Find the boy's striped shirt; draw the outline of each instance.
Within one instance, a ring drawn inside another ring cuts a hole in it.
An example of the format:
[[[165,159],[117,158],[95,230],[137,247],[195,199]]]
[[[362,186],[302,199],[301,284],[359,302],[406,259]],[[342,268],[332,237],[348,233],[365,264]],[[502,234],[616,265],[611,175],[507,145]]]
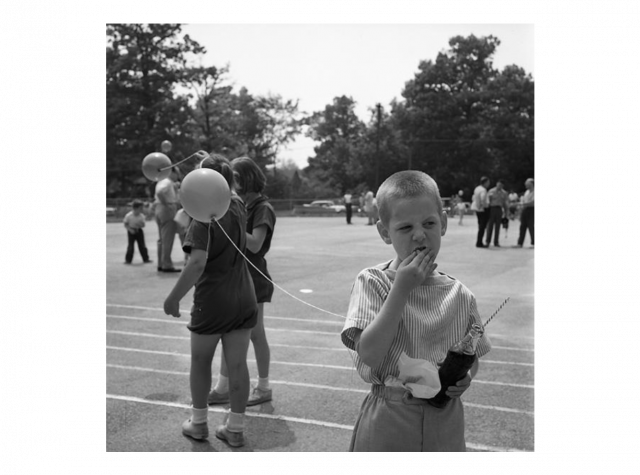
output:
[[[478,311],[474,295],[459,281],[442,273],[432,277],[410,293],[396,334],[389,350],[382,362],[374,370],[363,363],[355,350],[354,339],[358,329],[364,330],[378,314],[391,288],[396,272],[389,269],[390,261],[374,267],[365,269],[359,273],[352,290],[347,317],[341,336],[343,342],[349,349],[353,357],[357,370],[365,382],[383,385],[387,376],[399,376],[397,365],[399,357],[403,351],[410,357],[429,361],[434,365],[443,360],[448,349],[467,334],[473,322],[482,324]],[[477,355],[481,357],[490,351],[491,345],[487,335],[483,335],[477,347]]]

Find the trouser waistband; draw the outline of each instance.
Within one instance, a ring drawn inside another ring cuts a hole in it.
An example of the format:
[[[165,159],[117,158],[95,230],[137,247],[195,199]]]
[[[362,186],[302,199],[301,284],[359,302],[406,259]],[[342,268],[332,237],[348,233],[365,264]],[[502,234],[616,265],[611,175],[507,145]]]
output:
[[[409,405],[427,405],[429,404],[426,399],[415,398],[408,389],[400,387],[389,387],[381,385],[371,385],[371,391],[372,395],[386,399],[386,400],[399,401]]]

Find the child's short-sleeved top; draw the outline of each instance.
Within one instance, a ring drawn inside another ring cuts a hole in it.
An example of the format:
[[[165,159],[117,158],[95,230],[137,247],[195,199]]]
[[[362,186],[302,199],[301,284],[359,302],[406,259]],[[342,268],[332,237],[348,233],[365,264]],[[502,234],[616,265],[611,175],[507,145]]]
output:
[[[267,269],[267,263],[265,257],[270,248],[275,226],[276,218],[275,211],[264,195],[260,195],[253,200],[247,203],[247,210],[248,216],[246,229],[247,233],[252,234],[254,229],[260,226],[267,226],[267,232],[261,248],[256,254],[249,251],[246,254],[250,262],[254,264],[264,275],[271,279]],[[273,294],[274,288],[273,284],[259,273],[253,266],[249,265],[249,271],[253,279],[258,303],[266,302],[270,302]]]
[[[142,213],[135,215],[133,211],[129,211],[124,217],[123,222],[125,225],[133,229],[140,229],[145,226],[145,215]]]
[[[199,334],[221,334],[242,328],[253,328],[257,322],[257,306],[253,283],[244,258],[224,234],[215,222],[207,223],[192,220],[186,234],[183,246],[183,251],[190,254],[192,249],[208,250],[205,269],[195,285],[189,330]],[[244,252],[246,248],[246,236],[245,231],[246,215],[243,202],[236,196],[232,196],[228,212],[217,221],[237,247]]]
[[[395,277],[395,271],[389,269],[390,261],[374,267],[365,269],[357,276],[351,295],[347,317],[341,336],[343,344],[351,350],[358,372],[365,382],[382,385],[388,376],[399,377],[398,360],[403,351],[411,358],[424,359],[435,365],[444,359],[449,348],[464,337],[471,328],[472,323],[482,324],[477,308],[475,297],[461,282],[445,274],[440,273],[427,279],[424,284],[415,289],[409,294],[396,335],[386,356],[376,368],[371,368],[362,362],[355,349],[354,339],[357,329],[364,330],[376,317],[389,293]],[[491,345],[486,334],[481,337],[476,349],[479,358],[490,351]]]

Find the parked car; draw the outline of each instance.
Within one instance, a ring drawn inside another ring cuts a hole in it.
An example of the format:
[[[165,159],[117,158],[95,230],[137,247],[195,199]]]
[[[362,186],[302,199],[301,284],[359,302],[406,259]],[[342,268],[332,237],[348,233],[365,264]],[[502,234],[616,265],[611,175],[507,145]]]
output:
[[[117,210],[113,207],[107,207],[106,210],[106,216],[115,216],[115,211]]]
[[[346,207],[343,205],[337,205],[331,200],[316,200],[309,204],[304,204],[303,207],[318,207],[322,208],[333,209],[337,213],[341,213],[346,211]]]

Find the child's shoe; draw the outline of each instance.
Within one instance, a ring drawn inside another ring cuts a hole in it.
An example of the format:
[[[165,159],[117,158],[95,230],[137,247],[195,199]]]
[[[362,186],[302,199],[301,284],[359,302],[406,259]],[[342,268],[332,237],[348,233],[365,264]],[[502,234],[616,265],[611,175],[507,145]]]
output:
[[[229,394],[228,392],[224,393],[219,393],[214,390],[212,390],[209,394],[207,399],[208,405],[223,404],[228,403],[229,401]]]
[[[235,432],[228,430],[226,423],[225,425],[221,425],[216,429],[215,434],[217,438],[224,441],[233,447],[240,447],[245,445],[245,441],[244,437],[243,432]]]
[[[272,400],[272,389],[262,390],[256,386],[253,389],[249,397],[247,402],[247,406],[252,406],[267,402]]]
[[[201,423],[193,423],[191,418],[190,418],[184,422],[182,426],[182,433],[190,437],[198,440],[207,439],[209,435],[208,426],[207,422]]]

